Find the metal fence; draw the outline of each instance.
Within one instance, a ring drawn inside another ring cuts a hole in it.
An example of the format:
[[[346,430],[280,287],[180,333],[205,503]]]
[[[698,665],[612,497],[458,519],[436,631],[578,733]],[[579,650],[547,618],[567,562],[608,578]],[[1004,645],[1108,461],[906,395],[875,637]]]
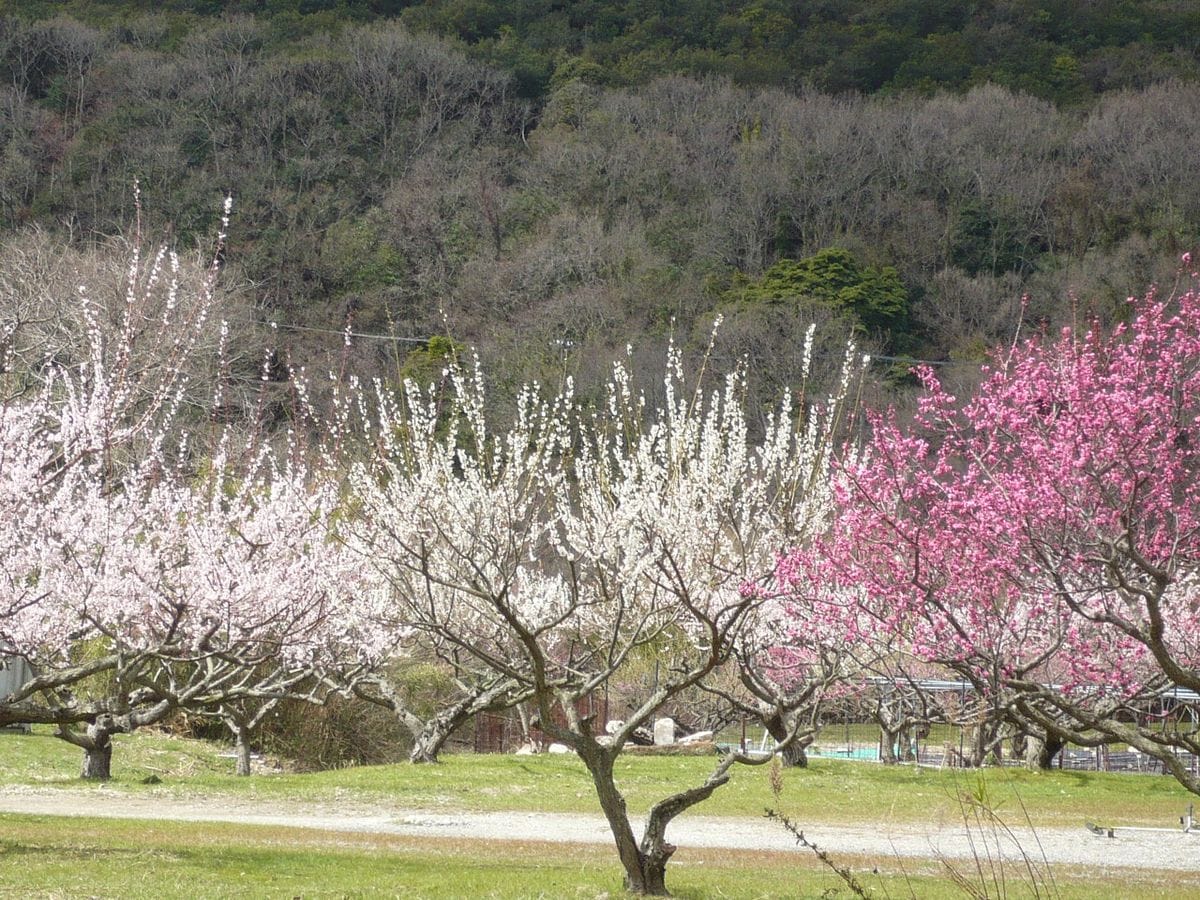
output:
[[[1162,761],[1134,749],[1117,750],[1107,746],[1088,748],[1069,745],[1053,758],[1051,767],[1060,770],[1162,775],[1169,774]],[[878,762],[880,757],[878,742],[851,739],[839,740],[829,745],[820,745],[812,752],[815,757]],[[918,744],[914,758],[917,764],[934,767],[959,766],[963,753],[954,741],[940,743]],[[1177,758],[1190,771],[1200,777],[1200,755],[1178,751]],[[1022,767],[1027,765],[1022,757],[1009,755],[987,763],[1009,767]]]

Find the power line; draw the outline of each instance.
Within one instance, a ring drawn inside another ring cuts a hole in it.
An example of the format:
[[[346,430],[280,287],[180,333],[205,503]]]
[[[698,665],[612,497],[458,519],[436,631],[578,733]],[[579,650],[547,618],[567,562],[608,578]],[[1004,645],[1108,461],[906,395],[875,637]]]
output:
[[[353,331],[349,332],[317,327],[287,324],[256,322],[258,326],[333,335],[344,337],[348,335],[352,337],[422,345],[429,344],[430,338],[416,338],[374,333],[357,332]],[[952,365],[965,362],[961,360],[931,360],[875,354],[871,354],[869,359],[890,362],[907,363],[911,365],[924,365],[939,366]]]
[[[901,357],[872,354],[869,356],[872,361],[877,360],[906,363],[913,365],[923,365],[940,366],[957,364],[965,361],[959,360],[943,360],[937,361],[933,360],[917,359],[909,357]]]
[[[336,335],[342,337],[349,336],[353,337],[424,345],[429,343],[430,338],[421,338],[401,337],[393,335],[342,331],[324,328],[287,324],[256,322],[259,326],[264,327]]]

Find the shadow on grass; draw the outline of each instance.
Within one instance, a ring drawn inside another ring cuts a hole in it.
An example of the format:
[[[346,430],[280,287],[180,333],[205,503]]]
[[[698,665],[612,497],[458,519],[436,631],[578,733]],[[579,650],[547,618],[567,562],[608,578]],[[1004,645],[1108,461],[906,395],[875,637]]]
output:
[[[58,862],[73,860],[105,861],[135,860],[139,862],[178,863],[198,855],[158,849],[118,847],[94,845],[82,846],[45,845],[25,843],[5,839],[0,841],[0,859],[10,861],[20,857],[46,857]]]

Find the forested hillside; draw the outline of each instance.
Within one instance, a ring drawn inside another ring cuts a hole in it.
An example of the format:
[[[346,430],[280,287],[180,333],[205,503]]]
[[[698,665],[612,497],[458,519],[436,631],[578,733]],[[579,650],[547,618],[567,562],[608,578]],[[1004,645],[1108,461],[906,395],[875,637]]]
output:
[[[1011,336],[1018,322],[1053,323],[1091,309],[1111,318],[1125,296],[1174,279],[1179,254],[1193,248],[1200,232],[1199,155],[1189,150],[1199,107],[1200,9],[1188,2],[1061,2],[650,3],[346,2],[95,3],[0,2],[0,264],[66,290],[62,270],[88,266],[90,245],[133,227],[133,181],[140,179],[150,234],[166,228],[185,248],[213,234],[226,192],[235,197],[226,280],[246,297],[246,320],[278,320],[280,351],[311,363],[338,351],[342,327],[415,341],[363,340],[357,364],[368,371],[432,373],[449,342],[420,343],[435,334],[477,345],[504,382],[577,375],[591,385],[627,343],[656,361],[668,335],[702,346],[716,314],[725,317],[716,360],[724,367],[746,354],[764,397],[794,378],[799,328],[816,319],[830,348],[852,329],[884,356],[978,359],[987,345]],[[878,376],[901,377],[902,361]]]
[[[3,0],[0,9],[36,19],[66,12],[99,25],[119,23],[149,12],[167,12],[175,32],[187,30],[195,18],[244,13],[269,23],[276,41],[383,19],[398,19],[410,28],[460,40],[473,56],[511,72],[522,96],[539,97],[574,76],[602,85],[635,86],[665,74],[722,75],[744,84],[797,87],[804,84],[835,92],[962,90],[988,81],[1059,102],[1076,103],[1112,89],[1143,86],[1170,76],[1196,78],[1200,33],[1200,8],[1187,0],[767,0],[517,0],[85,0]]]

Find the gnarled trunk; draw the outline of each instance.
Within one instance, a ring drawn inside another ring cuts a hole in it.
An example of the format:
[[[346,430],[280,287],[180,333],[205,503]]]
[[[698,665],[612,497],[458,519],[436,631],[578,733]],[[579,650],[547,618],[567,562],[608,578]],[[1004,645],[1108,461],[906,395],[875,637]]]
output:
[[[898,748],[898,757],[900,762],[915,762],[917,757],[913,723],[907,722],[899,728],[896,740]]]
[[[519,725],[521,733],[521,742],[522,746],[534,746],[535,743],[533,738],[529,713],[524,703],[518,703],[515,707],[518,715]]]
[[[89,780],[106,780],[111,779],[112,735],[123,730],[113,717],[108,715],[101,715],[87,725],[86,730],[82,733],[65,726],[60,726],[58,736],[69,743],[84,750],[81,778]]]
[[[1047,770],[1052,767],[1054,759],[1065,746],[1065,742],[1059,737],[1050,735],[1045,738],[1033,735],[1026,735],[1024,759],[1026,767],[1031,770]]]
[[[576,751],[589,770],[603,811],[617,846],[618,855],[625,870],[624,886],[629,892],[653,896],[669,896],[665,881],[666,867],[677,848],[665,839],[666,829],[673,819],[691,807],[706,800],[718,788],[729,781],[728,771],[736,760],[733,755],[727,756],[702,785],[677,793],[655,804],[650,811],[641,843],[636,841],[631,827],[624,797],[616,786],[613,771],[617,751],[610,747],[603,747],[590,738],[576,744]]]
[[[983,766],[991,754],[999,755],[1003,741],[1002,727],[1003,723],[999,718],[990,716],[976,721],[964,727],[964,734],[961,764],[968,768],[978,768]]]
[[[896,749],[901,740],[905,729],[901,727],[890,728],[881,724],[880,761],[886,765],[897,765],[901,759],[897,754]]]
[[[808,759],[806,751],[807,745],[811,743],[810,739],[802,743],[797,741],[787,747],[780,753],[780,757],[782,764],[786,767],[806,768],[808,764]]]
[[[665,867],[674,847],[670,845],[660,846],[654,860],[647,860],[636,840],[629,819],[625,799],[616,786],[613,771],[614,755],[597,746],[576,748],[589,771],[601,806],[615,841],[619,858],[625,871],[624,885],[627,890],[635,893],[653,895],[667,895],[665,884]]]
[[[134,711],[117,714],[105,713],[96,716],[83,732],[77,731],[69,724],[59,723],[57,737],[84,750],[84,757],[81,778],[93,780],[106,780],[111,777],[112,735],[131,732],[135,728],[161,721],[174,707],[170,700],[161,700],[151,706],[147,706]]]
[[[438,763],[438,755],[451,735],[477,713],[505,709],[519,701],[522,697],[510,695],[511,683],[503,682],[484,688],[478,688],[452,705],[426,720],[411,711],[395,689],[386,679],[378,678],[355,684],[354,693],[362,699],[390,709],[414,740],[408,760],[415,764]]]
[[[490,708],[486,694],[484,697],[473,697],[458,703],[423,722],[411,712],[400,713],[401,720],[408,726],[413,737],[413,745],[409,755],[409,761],[414,764],[437,763],[439,754],[450,737],[477,713]]]
[[[916,755],[913,744],[914,728],[918,722],[913,709],[920,703],[920,712],[924,713],[924,702],[919,698],[915,700],[901,696],[880,698],[872,711],[872,717],[879,726],[881,732],[879,754],[880,761],[886,765],[895,765],[901,762],[915,762]]]
[[[705,800],[719,787],[729,781],[728,770],[735,760],[731,754],[724,759],[703,785],[680,792],[659,802],[652,807],[639,849],[642,861],[643,893],[665,895],[669,893],[665,886],[665,867],[677,848],[665,840],[665,831],[668,825],[675,817],[695,805]]]
[[[84,748],[84,756],[81,777],[88,780],[109,780],[111,776],[112,742],[106,735],[102,744]]]
[[[252,774],[252,764],[251,737],[282,700],[280,695],[252,702],[247,700],[222,705],[218,710],[218,714],[234,738],[235,772],[237,776],[247,777]],[[304,698],[314,703],[311,694]]]
[[[413,744],[408,757],[411,764],[435,764],[439,761],[438,756],[446,741],[461,722],[451,724],[443,723],[437,717],[424,725],[419,732],[413,736]]]
[[[813,742],[814,736],[810,734],[798,735],[780,752],[779,757],[783,766],[802,768],[807,767],[808,763],[806,748]],[[784,743],[792,732],[794,724],[786,721],[783,715],[777,712],[762,718],[764,726],[773,739],[779,743]]]

